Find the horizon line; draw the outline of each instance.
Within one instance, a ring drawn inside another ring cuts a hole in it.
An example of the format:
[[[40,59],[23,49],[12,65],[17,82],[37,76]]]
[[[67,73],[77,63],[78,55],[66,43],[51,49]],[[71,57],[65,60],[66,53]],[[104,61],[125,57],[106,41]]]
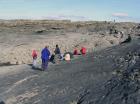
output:
[[[0,18],[0,22],[3,21],[16,21],[14,20],[21,21],[19,20],[23,21],[21,20],[25,21],[23,20],[30,21],[63,21],[76,22],[107,22],[120,23],[140,23],[140,22],[132,21],[114,21],[115,19],[111,21],[107,20],[78,20],[64,19],[27,19],[23,18],[19,19],[20,18],[16,19],[18,18],[8,19],[4,19]]]

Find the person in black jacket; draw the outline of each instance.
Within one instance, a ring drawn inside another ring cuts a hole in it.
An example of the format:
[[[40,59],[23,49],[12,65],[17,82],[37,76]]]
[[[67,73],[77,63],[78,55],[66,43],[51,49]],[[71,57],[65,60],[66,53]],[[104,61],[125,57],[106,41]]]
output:
[[[54,57],[54,61],[53,62],[57,64],[58,64],[62,57],[61,58],[61,53],[60,49],[58,45],[56,45],[56,47],[54,51],[54,55],[55,53]]]
[[[61,53],[60,49],[58,45],[57,44],[54,52],[56,56],[56,54],[61,54]]]

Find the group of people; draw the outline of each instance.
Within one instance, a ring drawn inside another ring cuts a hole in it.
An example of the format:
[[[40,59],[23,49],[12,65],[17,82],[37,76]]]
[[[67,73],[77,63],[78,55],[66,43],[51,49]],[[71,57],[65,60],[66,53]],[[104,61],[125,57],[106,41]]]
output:
[[[49,47],[47,46],[46,45],[44,49],[42,49],[41,53],[41,57],[42,63],[41,68],[44,72],[45,69],[46,71],[48,67],[48,63],[51,62],[56,64],[60,63],[58,62],[62,60],[69,61],[70,61],[74,54],[75,55],[85,55],[86,53],[86,48],[84,47],[82,47],[80,51],[76,48],[75,48],[73,53],[69,52],[64,52],[66,53],[62,54],[58,45],[56,45],[56,47],[54,51],[54,54],[51,54],[49,50]],[[32,67],[35,68],[36,68],[37,60],[38,55],[36,50],[33,50],[32,53],[33,62]]]

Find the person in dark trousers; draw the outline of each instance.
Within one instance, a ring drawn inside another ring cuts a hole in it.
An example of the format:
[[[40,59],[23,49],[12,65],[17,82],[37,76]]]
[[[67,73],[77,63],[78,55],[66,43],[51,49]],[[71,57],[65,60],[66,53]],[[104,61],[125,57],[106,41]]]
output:
[[[49,48],[48,50],[48,46],[47,46],[42,50],[41,54],[42,64],[42,68],[43,72],[45,70],[47,70],[48,66],[49,59],[50,53]]]
[[[60,49],[58,45],[57,44],[54,52],[56,56],[56,54],[59,54],[60,56],[61,52]]]
[[[54,51],[54,55],[55,53],[54,58],[54,63],[58,64],[60,61],[62,57],[61,58],[61,53],[60,49],[58,45],[56,45],[56,47]]]

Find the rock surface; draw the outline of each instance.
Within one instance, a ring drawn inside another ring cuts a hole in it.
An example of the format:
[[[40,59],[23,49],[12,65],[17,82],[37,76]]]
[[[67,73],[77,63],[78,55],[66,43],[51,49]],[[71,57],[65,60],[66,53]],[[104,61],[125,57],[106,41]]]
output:
[[[32,70],[30,66],[26,65],[22,65],[5,67],[0,67],[0,72],[1,70],[0,77],[0,100],[5,102],[7,104],[139,104],[140,102],[140,49],[140,44],[138,39],[130,43],[112,47],[104,49],[105,50],[95,52],[82,57],[77,58],[68,63],[64,62],[60,64],[56,65],[49,65],[49,68],[47,72],[38,71],[36,70]]]

